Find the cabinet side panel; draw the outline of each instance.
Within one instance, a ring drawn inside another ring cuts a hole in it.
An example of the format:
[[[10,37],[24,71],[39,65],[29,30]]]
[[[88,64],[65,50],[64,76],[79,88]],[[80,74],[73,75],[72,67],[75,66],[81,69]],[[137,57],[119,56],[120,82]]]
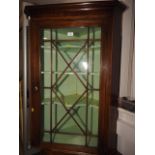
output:
[[[112,40],[111,38],[112,44],[112,89],[111,98],[111,102],[109,110],[109,146],[112,150],[116,150],[117,146],[117,137],[116,130],[118,115],[118,109],[117,111],[118,103],[119,92],[120,74],[120,70],[121,52],[121,12],[120,10],[116,8],[114,11],[112,32]]]

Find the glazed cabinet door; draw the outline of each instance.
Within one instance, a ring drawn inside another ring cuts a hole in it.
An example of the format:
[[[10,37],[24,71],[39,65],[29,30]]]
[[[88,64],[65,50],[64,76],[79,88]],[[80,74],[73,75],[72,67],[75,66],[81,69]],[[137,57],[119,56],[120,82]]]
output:
[[[39,104],[41,105],[41,124],[42,128],[41,139],[44,142],[65,144],[80,145],[78,146],[97,147],[98,145],[98,131],[99,109],[100,73],[101,32],[101,27],[71,27],[69,28],[58,28],[42,29],[40,32],[40,91],[41,100]]]
[[[33,87],[32,86],[31,107],[31,117],[32,131],[31,135],[32,139],[32,144],[36,145],[45,144],[52,144],[86,148],[88,148],[88,152],[97,152],[99,140],[99,125],[100,99],[101,57],[101,26],[76,26],[72,27],[62,27],[58,28],[54,27],[33,29],[33,34],[35,30],[38,37],[32,44],[35,49],[34,53],[31,53],[31,80]]]
[[[119,66],[119,59],[117,59],[120,53],[116,51],[113,42],[118,37],[114,35],[114,26],[115,22],[114,18],[115,6],[120,3],[116,2],[110,2],[106,1],[104,2],[76,3],[77,4],[62,4],[42,6],[28,6],[25,11],[27,16],[31,16],[29,31],[29,55],[30,103],[31,111],[30,115],[31,145],[40,148],[44,153],[41,154],[68,155],[86,154],[90,155],[99,153],[101,155],[108,150],[110,142],[109,137],[115,135],[114,126],[110,127],[111,124],[115,124],[110,119],[114,116],[112,112],[110,116],[110,106],[112,105],[112,101],[116,99],[118,95],[119,81],[119,72],[116,71]]]

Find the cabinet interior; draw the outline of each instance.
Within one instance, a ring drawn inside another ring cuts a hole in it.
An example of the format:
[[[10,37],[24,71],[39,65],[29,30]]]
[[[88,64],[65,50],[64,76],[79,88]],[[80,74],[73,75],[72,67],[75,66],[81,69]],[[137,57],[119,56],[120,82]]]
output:
[[[66,144],[83,145],[81,146],[98,147],[98,130],[99,108],[100,75],[100,62],[101,40],[101,27],[70,27],[68,28],[46,28],[40,30],[40,90],[41,94],[42,128],[41,136],[43,142],[59,143]]]

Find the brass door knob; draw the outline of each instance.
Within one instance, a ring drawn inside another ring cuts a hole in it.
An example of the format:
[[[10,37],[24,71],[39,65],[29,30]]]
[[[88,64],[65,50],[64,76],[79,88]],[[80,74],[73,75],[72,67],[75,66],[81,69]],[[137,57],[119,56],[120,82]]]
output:
[[[38,86],[34,86],[34,90],[37,91],[39,90]]]
[[[36,111],[35,110],[32,106],[31,111],[32,112]]]

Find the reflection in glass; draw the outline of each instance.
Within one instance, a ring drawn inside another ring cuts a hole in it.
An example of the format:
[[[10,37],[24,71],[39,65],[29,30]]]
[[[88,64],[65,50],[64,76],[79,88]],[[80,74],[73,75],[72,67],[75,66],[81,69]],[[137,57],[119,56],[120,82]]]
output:
[[[41,70],[40,74],[41,84],[41,94],[42,116],[42,140],[45,142],[59,143],[79,145],[94,147],[98,146],[98,130],[99,108],[99,92],[100,62],[100,51],[101,29],[98,27],[78,27],[76,28],[48,29],[43,29],[40,34],[41,34],[40,58],[41,64]]]

